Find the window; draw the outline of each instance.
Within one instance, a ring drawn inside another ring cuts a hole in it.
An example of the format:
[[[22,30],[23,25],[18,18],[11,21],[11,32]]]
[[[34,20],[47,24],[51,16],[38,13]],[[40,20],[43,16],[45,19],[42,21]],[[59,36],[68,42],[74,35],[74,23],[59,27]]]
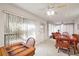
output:
[[[50,36],[52,32],[57,32],[59,29],[61,33],[64,32],[68,32],[71,36],[73,33],[73,26],[75,26],[71,23],[69,24],[58,24],[60,25],[56,24],[58,25],[54,24],[48,24],[48,36]]]
[[[19,39],[23,40],[21,39],[25,40],[29,37],[33,37],[36,38],[36,33],[35,35],[36,32],[35,31],[36,27],[34,23],[34,22],[24,18],[13,15],[9,14],[5,14],[7,15],[7,20],[5,30],[5,36],[7,32],[7,34],[12,34],[7,36],[9,37],[6,38],[6,41],[8,41],[8,44],[12,42],[13,41],[18,40],[21,41]]]

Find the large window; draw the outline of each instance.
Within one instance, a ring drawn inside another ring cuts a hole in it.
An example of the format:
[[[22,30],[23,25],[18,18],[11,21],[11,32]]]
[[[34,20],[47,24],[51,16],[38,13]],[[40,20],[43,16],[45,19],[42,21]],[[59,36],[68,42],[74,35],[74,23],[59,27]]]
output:
[[[50,36],[52,32],[57,32],[59,29],[61,33],[64,32],[68,32],[71,36],[73,33],[73,26],[75,26],[71,23],[69,24],[48,24],[48,35]]]
[[[73,33],[73,28],[74,30],[73,25],[74,24],[67,24],[63,25],[63,32],[68,32],[71,36]]]
[[[36,30],[35,32],[36,28],[36,27],[33,21],[31,21],[31,20],[20,17],[10,14],[6,14],[6,18],[7,20],[5,26],[5,35],[4,33],[5,37],[5,40],[7,41],[4,41],[8,43],[6,44],[13,43],[11,42],[15,43],[13,42],[17,40],[20,41],[19,39],[24,40],[25,40],[29,37],[33,37],[36,38],[36,34],[35,36]]]
[[[52,32],[58,32],[56,31],[61,30],[61,25],[58,25],[54,24],[56,25],[52,24],[48,24],[48,35],[50,36]]]

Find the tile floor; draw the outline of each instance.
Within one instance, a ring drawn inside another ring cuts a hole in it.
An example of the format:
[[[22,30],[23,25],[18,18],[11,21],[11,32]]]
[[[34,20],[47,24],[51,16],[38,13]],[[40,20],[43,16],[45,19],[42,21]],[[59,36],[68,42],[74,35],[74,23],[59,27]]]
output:
[[[68,54],[61,51],[58,53],[58,49],[55,48],[55,40],[54,39],[51,39],[47,40],[37,45],[36,46],[36,51],[34,56],[68,56]],[[73,53],[71,56],[75,56]],[[79,54],[75,54],[78,56]]]

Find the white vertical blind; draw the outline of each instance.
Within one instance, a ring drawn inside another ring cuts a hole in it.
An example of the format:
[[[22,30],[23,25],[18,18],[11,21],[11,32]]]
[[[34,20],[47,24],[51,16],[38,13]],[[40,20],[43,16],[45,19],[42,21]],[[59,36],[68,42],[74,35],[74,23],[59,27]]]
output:
[[[7,20],[5,28],[5,30],[6,28],[5,33],[10,34],[16,34],[14,35],[8,35],[10,36],[6,37],[6,41],[10,41],[6,44],[12,43],[12,41],[14,41],[18,39],[25,39],[25,41],[28,37],[32,37],[36,38],[36,33],[35,35],[36,32],[35,31],[36,27],[34,23],[32,23],[34,22],[27,19],[20,17],[10,14],[5,13],[7,14],[6,15],[7,19],[5,20]]]
[[[52,25],[54,30],[53,32],[58,32],[56,31],[61,30],[61,25]]]
[[[68,32],[71,36],[73,33],[73,26],[75,26],[71,23],[72,24],[58,24],[60,25],[56,24],[58,25],[54,24],[48,24],[48,35],[50,36],[52,32],[57,32],[59,29],[61,33],[64,32]]]
[[[73,33],[73,24],[64,24],[61,30],[63,31],[61,32],[68,32],[71,36]]]

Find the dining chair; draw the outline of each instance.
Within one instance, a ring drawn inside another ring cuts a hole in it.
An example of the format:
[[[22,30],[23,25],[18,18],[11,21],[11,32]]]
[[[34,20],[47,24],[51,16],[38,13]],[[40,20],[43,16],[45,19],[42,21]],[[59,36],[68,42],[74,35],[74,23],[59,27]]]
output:
[[[61,38],[61,35],[59,34],[55,37],[56,41],[56,46],[55,44],[56,48],[58,48],[59,42]]]
[[[58,52],[59,54],[59,50],[63,49],[64,51],[64,49],[68,51],[68,55],[70,56],[70,42],[69,37],[63,37],[65,38],[61,38],[58,42]]]
[[[62,35],[65,36],[69,36],[69,33],[67,32],[63,32]]]
[[[56,39],[56,35],[57,36],[62,34],[59,32],[53,32],[52,35],[53,39]]]
[[[74,51],[74,55],[76,51],[79,53],[77,45],[78,45],[78,34],[74,34],[72,35],[73,37],[73,41],[70,43],[73,45]]]

